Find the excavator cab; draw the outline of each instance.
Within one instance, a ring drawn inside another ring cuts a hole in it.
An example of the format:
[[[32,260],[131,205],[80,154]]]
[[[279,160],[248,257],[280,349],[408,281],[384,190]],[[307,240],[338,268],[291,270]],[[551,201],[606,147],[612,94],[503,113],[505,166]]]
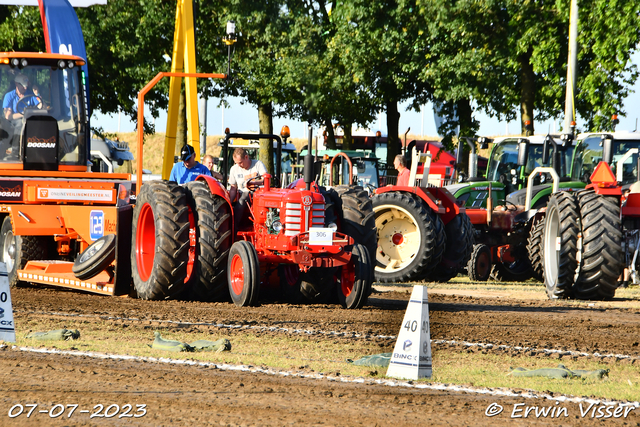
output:
[[[0,96],[2,96],[3,110],[0,116],[0,169],[60,171],[87,171],[88,125],[88,117],[85,99],[84,76],[80,66],[85,62],[79,57],[68,55],[33,53],[8,52],[0,54]]]

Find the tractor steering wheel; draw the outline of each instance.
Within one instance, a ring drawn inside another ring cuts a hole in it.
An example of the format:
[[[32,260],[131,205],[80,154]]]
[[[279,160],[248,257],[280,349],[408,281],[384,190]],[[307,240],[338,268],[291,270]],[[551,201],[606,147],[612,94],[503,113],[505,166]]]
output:
[[[258,189],[262,184],[262,182],[256,182],[262,180],[262,178],[260,175],[250,178],[246,181],[245,185],[246,189],[252,193]]]
[[[26,103],[28,99],[34,98],[39,99],[41,103],[42,102],[40,98],[38,96],[32,95],[26,95],[20,99],[16,104],[16,111],[13,113],[19,113],[25,115],[24,114],[25,110],[28,109],[37,109],[37,106],[29,105]],[[19,109],[20,110],[19,106],[24,103],[24,105],[22,109],[22,112],[20,113]]]

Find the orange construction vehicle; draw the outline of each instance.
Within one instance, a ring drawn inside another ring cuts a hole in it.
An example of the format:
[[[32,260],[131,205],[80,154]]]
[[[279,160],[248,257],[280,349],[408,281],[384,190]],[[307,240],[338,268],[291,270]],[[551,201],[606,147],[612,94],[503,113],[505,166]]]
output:
[[[130,263],[120,263],[88,282],[81,279],[102,271],[113,260],[108,258],[96,264],[94,256],[90,263],[80,265],[78,277],[74,276],[65,260],[71,260],[96,240],[101,240],[98,256],[109,249],[111,258],[129,250],[123,243],[116,249],[113,234],[130,233],[132,208],[129,202],[131,180],[129,174],[90,172],[89,133],[83,72],[81,68],[85,61],[77,56],[54,54],[11,52],[0,54],[0,89],[3,95],[3,112],[0,123],[0,198],[2,261],[6,263],[10,283],[15,284],[19,280],[47,283],[51,280],[58,285],[91,289],[96,292],[113,294],[119,284],[130,281]],[[68,272],[70,277],[44,278],[43,272]],[[21,271],[31,259],[29,270]]]

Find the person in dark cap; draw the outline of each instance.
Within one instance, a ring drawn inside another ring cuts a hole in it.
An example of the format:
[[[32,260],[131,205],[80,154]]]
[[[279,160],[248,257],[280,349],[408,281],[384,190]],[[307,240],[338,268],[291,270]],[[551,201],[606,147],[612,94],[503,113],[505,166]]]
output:
[[[195,180],[200,175],[205,175],[212,176],[208,168],[196,161],[195,156],[195,149],[190,145],[186,144],[182,147],[180,159],[183,161],[175,163],[172,169],[169,180],[182,184]]]
[[[27,76],[19,72],[14,79],[15,89],[9,92],[4,96],[3,105],[4,115],[7,120],[17,120],[22,118],[26,107],[33,107],[42,108],[42,102],[40,98],[32,93],[29,87],[29,80]]]

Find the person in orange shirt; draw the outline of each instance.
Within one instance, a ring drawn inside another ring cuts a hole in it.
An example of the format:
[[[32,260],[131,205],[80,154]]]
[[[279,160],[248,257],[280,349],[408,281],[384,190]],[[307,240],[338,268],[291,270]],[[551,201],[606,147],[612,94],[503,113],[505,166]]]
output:
[[[403,155],[400,154],[395,157],[394,162],[394,166],[398,173],[397,181],[396,186],[408,186],[410,173],[409,169],[406,166],[406,161]]]

